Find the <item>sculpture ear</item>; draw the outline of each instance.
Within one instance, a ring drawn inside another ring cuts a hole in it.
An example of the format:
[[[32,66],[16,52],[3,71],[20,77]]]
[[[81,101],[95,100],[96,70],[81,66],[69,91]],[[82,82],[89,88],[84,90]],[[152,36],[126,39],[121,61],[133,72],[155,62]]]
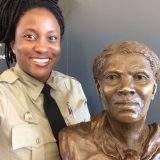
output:
[[[95,80],[96,87],[96,91],[99,98],[101,99],[101,90],[100,92],[101,89],[99,80]]]
[[[153,87],[152,96],[152,100],[154,100],[154,97],[156,93],[157,89],[157,84],[156,81]]]

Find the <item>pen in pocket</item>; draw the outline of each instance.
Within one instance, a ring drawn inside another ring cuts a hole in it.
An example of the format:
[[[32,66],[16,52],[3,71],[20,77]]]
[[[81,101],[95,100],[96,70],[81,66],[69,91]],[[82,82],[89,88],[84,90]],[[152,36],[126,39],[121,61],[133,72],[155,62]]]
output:
[[[68,110],[70,115],[71,114],[75,120],[76,118],[76,116],[69,102],[67,102]]]

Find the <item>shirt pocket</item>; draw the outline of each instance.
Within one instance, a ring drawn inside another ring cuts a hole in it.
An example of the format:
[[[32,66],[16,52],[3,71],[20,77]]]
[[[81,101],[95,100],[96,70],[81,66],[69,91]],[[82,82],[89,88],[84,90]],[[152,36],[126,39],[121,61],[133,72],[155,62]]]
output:
[[[12,130],[12,150],[13,148],[12,160],[44,160],[45,158],[45,148],[44,148],[47,143],[56,143],[56,141],[52,134],[50,129],[48,127],[35,125],[31,124],[25,124],[23,125],[18,125],[13,127]]]

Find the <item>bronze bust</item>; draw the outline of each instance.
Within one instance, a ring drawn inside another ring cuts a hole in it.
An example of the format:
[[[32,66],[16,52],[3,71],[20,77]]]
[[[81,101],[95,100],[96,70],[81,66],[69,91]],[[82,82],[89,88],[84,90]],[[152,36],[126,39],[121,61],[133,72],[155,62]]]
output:
[[[96,58],[93,65],[93,73],[98,94],[104,106],[105,110],[92,118],[91,121],[77,124],[64,129],[60,133],[59,137],[60,143],[60,149],[63,160],[160,160],[160,128],[158,124],[154,123],[150,125],[146,124],[145,122],[150,103],[154,98],[156,91],[159,78],[160,61],[158,57],[151,49],[144,45],[135,41],[127,41],[122,43],[112,44],[100,54]]]

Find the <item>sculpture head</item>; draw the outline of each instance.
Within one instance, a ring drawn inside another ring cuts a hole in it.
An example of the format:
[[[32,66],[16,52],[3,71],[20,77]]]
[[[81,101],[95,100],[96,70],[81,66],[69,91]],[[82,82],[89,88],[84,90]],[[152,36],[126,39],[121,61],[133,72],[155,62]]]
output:
[[[130,123],[135,122],[143,118],[145,120],[147,113],[151,100],[153,100],[156,92],[158,79],[159,79],[159,75],[160,61],[156,54],[152,50],[146,46],[135,41],[128,41],[118,44],[112,44],[99,55],[96,58],[93,65],[93,72],[96,85],[98,93],[100,97],[105,108],[108,112],[110,117],[122,122],[126,123]]]

